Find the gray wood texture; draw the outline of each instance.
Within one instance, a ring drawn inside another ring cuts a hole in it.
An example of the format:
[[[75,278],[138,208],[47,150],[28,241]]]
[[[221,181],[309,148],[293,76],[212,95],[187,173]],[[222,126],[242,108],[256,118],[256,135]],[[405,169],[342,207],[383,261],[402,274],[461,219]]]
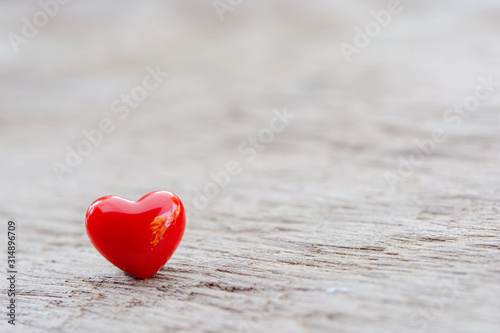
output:
[[[327,2],[245,1],[219,18],[212,2],[73,1],[64,6],[17,54],[3,36],[0,46],[0,167],[2,232],[0,242],[6,259],[8,218],[17,222],[17,315],[15,328],[6,323],[7,292],[1,294],[0,332],[500,332],[500,113],[500,86],[494,85],[490,94],[473,106],[476,89],[482,79],[500,82],[500,7],[495,1],[402,1],[403,10],[347,63],[339,45],[353,42],[355,29],[375,20],[369,12],[388,9],[386,1]],[[135,200],[154,190],[171,190],[183,200],[189,215],[184,240],[168,264],[149,280],[135,280],[108,263],[91,245],[84,230],[85,210],[94,199],[112,194]],[[73,149],[86,139],[82,131],[95,129],[107,117],[114,126],[71,173],[64,174],[59,182],[52,162],[65,163],[67,145]],[[148,71],[157,67],[170,74],[125,116],[112,110],[113,102],[142,83]],[[0,32],[20,34],[23,15],[30,19],[40,8],[37,2],[1,1],[0,6]],[[264,133],[278,110],[285,110],[296,117],[255,154],[241,151],[253,136]],[[210,173],[222,171],[234,159],[242,169],[202,208],[195,189],[204,190],[212,180]],[[448,111],[456,103],[472,103],[467,113]],[[429,145],[435,131],[441,129],[446,138]],[[428,144],[429,154],[417,153],[419,141]],[[419,163],[407,169],[410,158]]]

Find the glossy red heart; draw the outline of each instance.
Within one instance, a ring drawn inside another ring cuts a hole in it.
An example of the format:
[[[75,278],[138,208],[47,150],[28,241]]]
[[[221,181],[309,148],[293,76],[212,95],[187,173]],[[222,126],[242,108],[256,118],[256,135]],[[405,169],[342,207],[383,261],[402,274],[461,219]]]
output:
[[[95,248],[110,262],[125,272],[139,279],[145,279],[150,277],[163,267],[173,254],[180,242],[184,233],[186,216],[182,202],[175,194],[165,191],[157,191],[146,195],[136,202],[115,196],[102,197],[91,204],[87,211],[85,224],[87,234]]]

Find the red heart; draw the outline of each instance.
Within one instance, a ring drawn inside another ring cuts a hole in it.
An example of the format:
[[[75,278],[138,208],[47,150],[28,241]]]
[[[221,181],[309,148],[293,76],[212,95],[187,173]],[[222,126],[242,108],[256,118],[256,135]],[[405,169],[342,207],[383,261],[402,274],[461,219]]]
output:
[[[163,267],[173,254],[180,242],[184,233],[186,216],[182,203],[178,197],[171,192],[163,191],[157,191],[146,195],[136,202],[115,196],[105,196],[93,202],[87,210],[85,223],[87,234],[95,248],[110,262],[125,272],[139,279],[145,279],[150,277]]]

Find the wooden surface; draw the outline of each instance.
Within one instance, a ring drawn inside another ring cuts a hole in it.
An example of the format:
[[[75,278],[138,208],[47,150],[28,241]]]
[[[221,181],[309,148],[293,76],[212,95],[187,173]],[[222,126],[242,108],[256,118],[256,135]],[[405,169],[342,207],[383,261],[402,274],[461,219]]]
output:
[[[210,2],[121,2],[75,1],[63,7],[16,55],[4,37],[0,45],[0,147],[1,215],[5,225],[0,242],[6,256],[6,222],[12,217],[18,224],[17,326],[6,324],[6,292],[2,292],[1,332],[161,332],[172,331],[235,332],[498,332],[500,328],[500,140],[500,93],[494,93],[455,128],[442,118],[447,109],[473,95],[480,77],[500,79],[498,68],[500,7],[492,1],[404,2],[404,10],[348,64],[338,45],[353,42],[355,28],[371,21],[370,11],[388,8],[385,1],[333,4],[329,2],[242,2],[221,21]],[[189,215],[185,237],[171,260],[151,279],[140,281],[124,274],[99,255],[86,237],[83,221],[88,204],[99,197],[112,194],[136,200],[148,192],[161,189],[175,192],[185,203]],[[116,127],[61,183],[52,169],[53,161],[64,163],[66,146],[74,147],[85,138],[81,130],[97,128],[102,118],[110,118]],[[123,120],[110,110],[114,100],[141,83],[147,68],[158,66],[171,75]],[[269,125],[274,109],[284,109],[297,117],[250,161],[237,151],[240,144]],[[414,172],[391,188],[386,180],[417,147],[415,141],[430,139],[435,128],[443,128],[447,136]],[[243,170],[202,210],[194,206],[195,188],[202,189],[211,181],[209,173],[223,170],[231,159],[239,162]],[[36,2],[4,2],[0,2],[1,33],[21,30],[21,17],[32,15],[39,8]]]

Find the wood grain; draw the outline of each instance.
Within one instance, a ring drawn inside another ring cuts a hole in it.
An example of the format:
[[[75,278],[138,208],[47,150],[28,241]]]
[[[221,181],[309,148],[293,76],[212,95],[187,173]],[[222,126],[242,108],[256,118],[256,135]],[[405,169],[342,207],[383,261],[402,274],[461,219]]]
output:
[[[500,328],[500,208],[497,201],[500,194],[500,94],[497,89],[455,127],[444,119],[447,110],[473,96],[482,76],[500,81],[498,68],[500,7],[493,1],[404,2],[404,10],[347,64],[338,44],[353,42],[355,28],[371,21],[370,11],[388,8],[386,2],[357,1],[350,4],[323,2],[243,2],[220,21],[211,2],[120,2],[72,1],[15,54],[5,38],[0,47],[0,128],[2,220],[15,219],[18,225],[17,326],[10,326],[2,313],[1,332],[163,332],[170,331],[233,332],[498,332]],[[113,194],[136,200],[148,192],[162,189],[172,191],[184,201],[189,214],[184,240],[170,261],[151,280],[136,280],[109,264],[90,244],[82,223],[87,206],[98,197]],[[51,167],[54,160],[65,164],[66,146],[75,148],[85,137],[82,131],[97,128],[102,118],[110,118],[115,129],[60,182]],[[114,101],[141,83],[149,67],[157,66],[171,74],[122,120],[111,109]],[[446,139],[391,190],[386,178],[388,172],[396,175],[402,159],[408,159],[419,143],[429,139],[436,128],[443,129]],[[250,154],[240,154],[238,147],[268,126],[276,111],[285,109],[296,117],[249,161]],[[233,159],[243,168],[202,210],[195,207],[196,191],[212,181],[210,172],[220,172]],[[0,2],[1,32],[20,32],[22,16],[30,16],[39,8],[37,3]],[[7,236],[2,236],[0,242],[6,256]],[[2,291],[2,308],[9,301]]]

